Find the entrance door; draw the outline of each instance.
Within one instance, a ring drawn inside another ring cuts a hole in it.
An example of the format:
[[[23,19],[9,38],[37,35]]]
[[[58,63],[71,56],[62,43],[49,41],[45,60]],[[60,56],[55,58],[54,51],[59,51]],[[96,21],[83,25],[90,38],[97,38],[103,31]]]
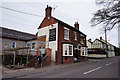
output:
[[[74,58],[75,56],[78,60],[79,59],[81,50],[81,44],[77,44],[74,49]]]

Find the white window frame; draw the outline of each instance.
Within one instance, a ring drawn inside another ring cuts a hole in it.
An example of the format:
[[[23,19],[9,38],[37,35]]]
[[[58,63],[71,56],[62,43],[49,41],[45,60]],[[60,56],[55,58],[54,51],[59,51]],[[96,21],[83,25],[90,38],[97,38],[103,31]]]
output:
[[[67,46],[69,47],[69,56],[71,52],[71,56],[73,51],[73,46],[71,45]],[[71,51],[70,49],[71,46]]]
[[[11,44],[11,48],[17,48],[16,47],[16,42],[14,40]],[[14,47],[13,47],[13,43],[15,43]]]
[[[63,44],[63,56],[73,56],[73,48],[73,44]],[[71,50],[72,54],[70,55],[69,53],[70,49],[69,51],[69,46],[71,46],[72,48],[72,52]],[[67,54],[65,54],[65,51],[67,49]],[[66,49],[65,49],[65,45],[67,48]]]
[[[81,54],[80,52],[81,56],[88,56],[87,49],[87,47],[81,47]]]
[[[77,42],[77,32],[74,32],[74,38]]]
[[[69,30],[68,28],[64,27],[64,38],[65,40],[69,40]],[[65,29],[66,31],[67,29],[68,33],[65,33]],[[66,38],[66,34],[68,35]]]

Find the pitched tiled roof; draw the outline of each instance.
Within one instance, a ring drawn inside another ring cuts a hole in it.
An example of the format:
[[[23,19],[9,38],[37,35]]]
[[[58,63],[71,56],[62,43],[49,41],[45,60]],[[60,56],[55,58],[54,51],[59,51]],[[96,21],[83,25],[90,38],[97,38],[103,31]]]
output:
[[[6,28],[0,27],[0,30],[3,30],[1,31],[0,32],[0,37],[14,39],[19,40],[26,41],[33,38],[34,36],[35,35],[23,32],[10,29]]]
[[[59,23],[70,29],[71,29],[84,35],[86,35],[77,29],[64,22],[54,17],[51,17],[54,19]]]

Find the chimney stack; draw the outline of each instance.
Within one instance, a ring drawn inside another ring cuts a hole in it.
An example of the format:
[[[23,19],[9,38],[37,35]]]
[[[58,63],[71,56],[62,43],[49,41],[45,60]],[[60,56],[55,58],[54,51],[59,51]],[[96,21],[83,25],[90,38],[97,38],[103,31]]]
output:
[[[102,40],[102,37],[100,37],[100,40]]]
[[[47,17],[51,17],[51,13],[52,9],[51,7],[47,5],[47,6],[46,10],[45,8],[46,14],[45,16]]]
[[[74,25],[77,30],[79,30],[79,23],[77,22],[76,21]]]

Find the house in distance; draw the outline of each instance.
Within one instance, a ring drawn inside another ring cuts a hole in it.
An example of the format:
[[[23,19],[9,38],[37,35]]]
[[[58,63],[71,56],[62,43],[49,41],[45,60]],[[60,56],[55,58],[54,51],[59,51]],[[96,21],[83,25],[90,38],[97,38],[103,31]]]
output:
[[[115,52],[116,47],[108,42],[107,43],[104,39],[103,40],[101,36],[100,39],[97,39],[97,38],[92,42],[90,38],[87,42],[88,47],[89,45],[88,50],[88,57],[91,58],[103,58],[110,57],[114,57],[116,53]]]

